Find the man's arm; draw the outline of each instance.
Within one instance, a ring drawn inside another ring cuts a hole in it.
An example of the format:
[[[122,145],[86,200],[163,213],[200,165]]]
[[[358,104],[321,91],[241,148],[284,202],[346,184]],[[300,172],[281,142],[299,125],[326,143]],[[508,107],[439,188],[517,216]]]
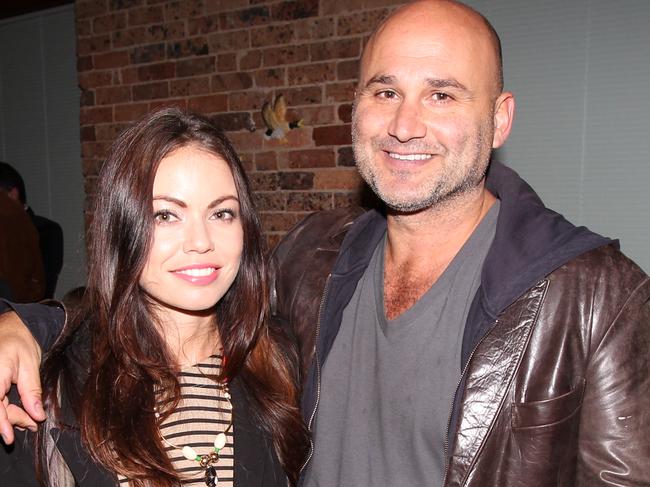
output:
[[[65,314],[62,308],[39,304],[19,305],[0,300],[0,313],[12,308],[13,312],[0,314],[0,433],[5,443],[10,444],[15,440],[12,425],[21,428],[37,429],[35,421],[41,421],[45,419],[41,398],[41,391],[39,371],[41,356],[41,349],[48,350],[62,329],[65,321]],[[16,384],[23,408],[9,403],[8,394],[12,384]]]

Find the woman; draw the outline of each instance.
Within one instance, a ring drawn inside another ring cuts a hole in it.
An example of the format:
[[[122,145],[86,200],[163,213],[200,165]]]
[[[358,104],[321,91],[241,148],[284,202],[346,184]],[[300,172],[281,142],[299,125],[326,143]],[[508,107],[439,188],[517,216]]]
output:
[[[37,472],[47,485],[123,485],[138,486],[285,485],[296,481],[308,440],[299,414],[293,357],[277,331],[268,327],[266,270],[260,228],[243,169],[229,141],[205,118],[166,108],[147,117],[121,135],[114,144],[100,174],[89,233],[88,284],[79,313],[75,314],[43,364],[44,401],[50,418],[37,434],[36,453]]]

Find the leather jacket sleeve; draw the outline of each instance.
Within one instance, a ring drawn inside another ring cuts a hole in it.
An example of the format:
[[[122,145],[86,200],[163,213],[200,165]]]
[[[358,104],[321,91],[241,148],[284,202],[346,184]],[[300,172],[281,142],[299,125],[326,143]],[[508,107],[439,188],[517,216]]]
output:
[[[52,300],[44,301],[41,303],[19,304],[0,299],[0,314],[11,310],[15,311],[31,332],[43,351],[49,350],[56,340],[64,327],[66,316],[64,307],[60,302]]]

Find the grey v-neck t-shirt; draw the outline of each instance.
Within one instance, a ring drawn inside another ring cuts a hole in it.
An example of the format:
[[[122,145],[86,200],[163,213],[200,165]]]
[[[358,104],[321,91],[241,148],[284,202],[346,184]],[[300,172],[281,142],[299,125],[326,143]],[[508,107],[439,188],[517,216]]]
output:
[[[349,303],[344,310],[340,329],[322,369],[321,394],[314,427],[314,454],[305,476],[306,487],[421,486],[441,486],[444,474],[446,432],[455,391],[459,380],[463,331],[471,303],[480,283],[481,268],[495,234],[499,205],[498,200],[489,211],[441,276],[413,306],[395,319],[389,321],[384,314],[383,285],[385,238],[379,244]]]

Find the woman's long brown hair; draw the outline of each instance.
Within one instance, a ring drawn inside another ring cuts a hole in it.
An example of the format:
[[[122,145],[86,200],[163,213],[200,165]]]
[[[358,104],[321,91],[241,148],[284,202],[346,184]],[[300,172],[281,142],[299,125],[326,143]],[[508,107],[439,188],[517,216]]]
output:
[[[177,148],[194,145],[223,159],[230,167],[238,193],[244,241],[239,272],[232,286],[215,307],[216,320],[226,362],[219,379],[240,380],[250,401],[255,419],[272,439],[275,451],[292,484],[296,481],[306,452],[308,437],[299,413],[295,362],[292,352],[280,347],[280,339],[268,324],[268,289],[266,260],[260,226],[244,171],[230,142],[207,118],[171,108],[154,112],[121,134],[113,145],[100,173],[88,236],[88,284],[80,313],[70,317],[61,336],[43,363],[44,403],[60,427],[66,427],[66,410],[71,409],[79,425],[83,443],[95,461],[109,471],[126,476],[136,485],[179,486],[179,478],[165,452],[153,412],[155,404],[154,386],[162,385],[171,404],[178,404],[180,391],[170,356],[153,317],[152,304],[137,282],[147,259],[153,232],[152,197],[153,183],[158,163]],[[45,454],[45,434],[41,428],[37,442],[38,471],[42,480],[48,484],[48,460]],[[83,364],[89,375],[81,379],[75,376],[75,362]],[[59,403],[59,397],[64,397],[63,407]]]

